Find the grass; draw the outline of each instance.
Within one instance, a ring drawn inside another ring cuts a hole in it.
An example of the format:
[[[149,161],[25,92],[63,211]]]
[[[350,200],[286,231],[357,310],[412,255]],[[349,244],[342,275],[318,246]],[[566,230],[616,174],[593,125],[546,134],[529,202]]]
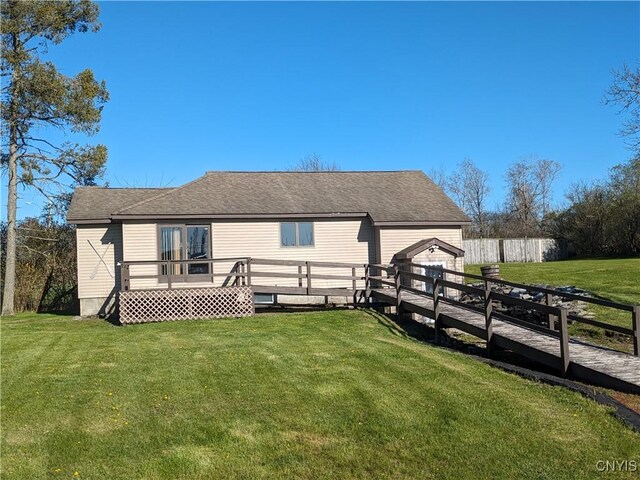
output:
[[[535,263],[508,263],[500,264],[500,275],[503,279],[526,284],[539,283],[560,286],[572,285],[590,292],[602,298],[625,304],[640,305],[640,258],[627,258],[625,259],[576,259],[553,262]],[[618,335],[606,337],[602,329],[581,324],[574,323],[571,327],[570,333],[588,337],[614,347],[621,347],[628,351],[631,346],[630,337]],[[631,328],[631,313],[596,305],[588,305],[588,309],[594,313],[597,319],[616,325]],[[465,267],[466,273],[480,274],[480,265],[470,265]]]
[[[244,478],[491,478],[556,479],[601,478],[595,463],[600,460],[640,460],[640,437],[613,417],[610,410],[569,391],[524,380],[458,354],[416,342],[383,319],[361,310],[294,314],[267,314],[240,320],[194,321],[117,327],[100,320],[73,320],[69,317],[28,314],[1,319],[1,422],[2,478],[175,479]],[[637,472],[622,472],[621,478],[636,478]]]

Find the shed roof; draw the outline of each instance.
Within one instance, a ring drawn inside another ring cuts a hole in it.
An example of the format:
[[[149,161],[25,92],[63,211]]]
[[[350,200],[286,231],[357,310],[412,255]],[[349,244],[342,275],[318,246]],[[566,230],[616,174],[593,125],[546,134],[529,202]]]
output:
[[[433,238],[423,239],[403,249],[395,254],[396,259],[401,260],[409,260],[411,259],[420,253],[432,247],[436,247],[445,251],[456,257],[464,257],[464,250],[434,237]]]
[[[201,218],[254,218],[298,216],[370,216],[376,224],[463,224],[470,220],[422,171],[340,172],[208,172],[203,176],[178,188],[159,190],[155,194],[143,193],[137,200],[134,193],[127,201],[120,192],[115,192],[112,202],[107,198],[111,189],[79,189],[74,196],[68,217],[69,222],[85,219],[94,211],[103,215],[110,209],[110,220],[139,219]]]

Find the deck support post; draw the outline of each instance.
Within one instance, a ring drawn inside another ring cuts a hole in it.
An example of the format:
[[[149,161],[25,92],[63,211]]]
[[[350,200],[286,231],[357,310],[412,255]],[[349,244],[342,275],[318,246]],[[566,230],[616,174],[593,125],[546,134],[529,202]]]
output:
[[[559,308],[559,318],[560,322],[559,329],[560,348],[561,366],[561,372],[563,376],[567,376],[569,371],[570,356],[569,349],[569,337],[568,333],[567,310],[563,308]]]
[[[550,313],[547,313],[547,317],[548,325],[549,329],[554,330],[555,330],[555,322],[556,316]],[[554,306],[553,305],[553,295],[550,293],[546,293],[546,305],[550,307]]]
[[[172,287],[172,271],[171,273],[172,266],[171,261],[167,261],[166,263],[167,275],[167,289],[169,289],[169,291]]]
[[[640,305],[638,305],[633,307],[632,314],[632,325],[633,335],[634,355],[639,357],[640,353]]]
[[[306,269],[306,282],[307,286],[306,287],[308,296],[310,294],[311,286],[311,267],[308,261],[306,263],[305,261]]]
[[[439,294],[440,286],[438,282],[438,278],[434,277],[432,279],[432,294],[434,317],[435,337],[435,341],[438,346],[441,342],[441,332],[442,328],[440,316],[440,303]]]
[[[486,340],[486,344],[487,356],[492,357],[494,353],[494,349],[492,337],[493,335],[493,327],[492,322],[493,316],[492,291],[492,284],[485,280],[484,299],[485,322]]]

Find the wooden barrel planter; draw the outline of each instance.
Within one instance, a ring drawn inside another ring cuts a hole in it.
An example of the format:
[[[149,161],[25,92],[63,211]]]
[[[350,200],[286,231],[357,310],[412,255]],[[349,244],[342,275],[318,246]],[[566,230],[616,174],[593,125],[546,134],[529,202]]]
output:
[[[489,265],[487,266],[481,266],[481,275],[485,277],[494,278],[499,278],[499,265]]]

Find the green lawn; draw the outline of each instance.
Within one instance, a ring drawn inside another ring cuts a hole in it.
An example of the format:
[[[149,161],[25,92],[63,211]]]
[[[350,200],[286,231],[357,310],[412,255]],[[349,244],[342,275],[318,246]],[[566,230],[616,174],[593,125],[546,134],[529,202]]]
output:
[[[625,259],[576,259],[553,262],[535,263],[500,263],[500,274],[503,279],[527,284],[540,283],[556,286],[573,285],[593,293],[600,297],[624,304],[640,305],[640,258],[629,258]],[[589,309],[593,311],[599,320],[626,327],[631,329],[631,313],[600,306],[591,305]],[[608,340],[604,343],[615,345],[620,342],[625,342],[627,351],[631,345],[629,337],[621,336],[605,339],[602,330],[584,325],[574,324],[570,332],[598,340]],[[480,265],[470,265],[465,267],[466,273],[480,274]]]
[[[1,478],[173,479],[248,478],[424,478],[551,479],[602,478],[595,465],[598,460],[640,460],[640,436],[616,420],[608,409],[567,390],[534,383],[487,366],[461,354],[446,351],[409,339],[384,319],[362,311],[335,311],[315,313],[271,314],[240,320],[191,321],[118,327],[103,321],[30,314],[1,319]],[[635,479],[638,472],[620,475]]]

